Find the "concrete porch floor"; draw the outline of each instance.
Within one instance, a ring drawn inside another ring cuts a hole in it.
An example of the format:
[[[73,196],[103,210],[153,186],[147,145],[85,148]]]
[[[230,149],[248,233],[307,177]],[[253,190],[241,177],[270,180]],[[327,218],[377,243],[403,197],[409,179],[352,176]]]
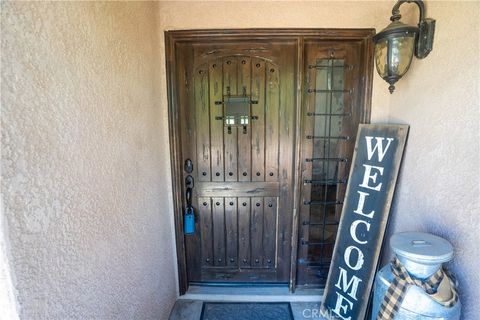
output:
[[[294,293],[290,293],[287,287],[219,287],[197,286],[191,286],[186,294],[180,297],[176,302],[170,314],[169,320],[200,320],[202,310],[203,302],[207,301],[254,302],[290,302],[293,315],[295,320],[316,319],[323,319],[318,313],[323,293],[323,289],[302,289],[298,290]]]

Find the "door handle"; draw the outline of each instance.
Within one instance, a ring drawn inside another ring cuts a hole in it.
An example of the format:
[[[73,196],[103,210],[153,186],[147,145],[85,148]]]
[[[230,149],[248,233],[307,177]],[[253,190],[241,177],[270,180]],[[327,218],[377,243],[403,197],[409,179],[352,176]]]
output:
[[[186,196],[187,208],[193,207],[192,206],[192,188],[188,187],[186,189]]]
[[[193,190],[194,186],[194,178],[190,175],[188,175],[185,179],[185,187],[188,188],[192,188]]]
[[[185,179],[185,183],[186,201],[187,207],[192,207],[192,196],[194,185],[194,178],[190,175],[188,175]]]

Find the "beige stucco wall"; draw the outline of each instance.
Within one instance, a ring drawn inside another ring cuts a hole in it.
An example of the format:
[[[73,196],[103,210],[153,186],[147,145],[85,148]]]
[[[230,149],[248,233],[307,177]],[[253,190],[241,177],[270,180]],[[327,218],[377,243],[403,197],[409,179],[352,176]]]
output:
[[[9,262],[8,264],[10,249],[7,237],[7,231],[5,218],[3,214],[0,214],[0,311],[0,319],[19,320],[16,299],[16,292],[13,283],[11,268]]]
[[[456,257],[450,266],[459,280],[461,297],[463,304],[464,319],[478,319],[480,314],[479,296],[480,238],[480,144],[479,140],[480,108],[480,30],[478,24],[480,20],[480,1],[470,2],[427,2],[429,15],[437,20],[434,49],[426,59],[414,61],[407,76],[398,82],[397,92],[390,97],[390,122],[410,124],[409,139],[395,200],[391,232],[414,230],[431,232],[447,239],[454,245]]]
[[[159,11],[156,3],[21,2],[9,3],[2,1],[1,14],[2,40],[1,45],[2,211],[8,226],[9,264],[17,294],[16,301],[21,319],[166,319],[176,296],[175,269],[171,223],[170,199],[167,195],[169,176],[166,128],[167,122],[160,96],[159,42],[157,25]],[[11,319],[1,308],[0,317]]]

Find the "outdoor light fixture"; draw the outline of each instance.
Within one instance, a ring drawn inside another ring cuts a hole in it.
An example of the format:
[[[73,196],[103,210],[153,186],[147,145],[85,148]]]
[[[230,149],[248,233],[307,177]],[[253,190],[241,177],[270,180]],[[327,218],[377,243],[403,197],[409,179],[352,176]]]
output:
[[[409,68],[414,53],[417,58],[422,59],[426,57],[432,49],[435,25],[435,19],[425,18],[425,8],[422,0],[399,0],[392,9],[391,23],[384,29],[373,37],[375,45],[375,62],[377,71],[382,78],[390,84],[389,90],[392,94],[395,88],[394,84],[404,75]],[[407,25],[399,21],[401,17],[399,8],[404,2],[409,3],[415,3],[418,7],[420,12],[418,26]]]

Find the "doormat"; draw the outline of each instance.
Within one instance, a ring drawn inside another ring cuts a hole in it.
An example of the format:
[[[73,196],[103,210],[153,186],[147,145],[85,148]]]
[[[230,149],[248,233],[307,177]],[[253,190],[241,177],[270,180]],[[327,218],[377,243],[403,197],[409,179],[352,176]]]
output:
[[[262,303],[238,302],[204,302],[202,310],[201,320],[294,320],[291,308],[289,302]]]

